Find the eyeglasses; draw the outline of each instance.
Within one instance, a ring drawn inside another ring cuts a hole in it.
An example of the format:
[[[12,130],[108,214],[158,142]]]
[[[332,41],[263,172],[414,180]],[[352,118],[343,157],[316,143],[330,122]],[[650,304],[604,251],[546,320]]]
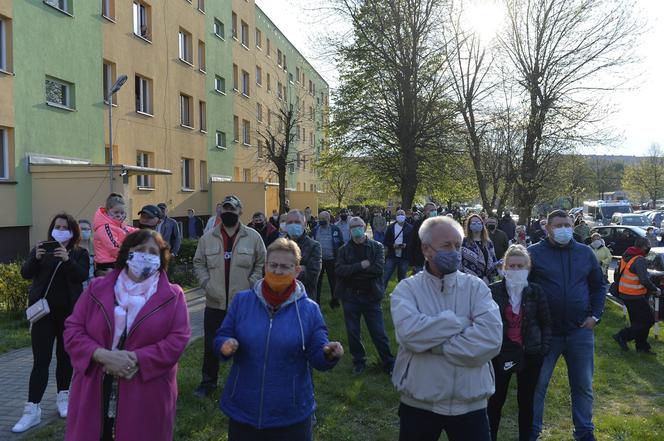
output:
[[[281,264],[274,262],[269,262],[266,264],[269,270],[274,271],[278,270],[279,269],[283,271],[291,271],[295,268],[295,264]]]

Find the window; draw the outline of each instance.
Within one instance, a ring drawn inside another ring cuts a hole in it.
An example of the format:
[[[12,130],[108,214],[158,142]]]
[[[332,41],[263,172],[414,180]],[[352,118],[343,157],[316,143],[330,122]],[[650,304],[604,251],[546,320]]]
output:
[[[205,0],[198,0],[198,10],[202,12],[205,12]]]
[[[309,119],[312,120],[314,119],[314,110],[313,106],[309,106]]]
[[[152,80],[136,74],[135,81],[136,109],[137,112],[151,115],[153,114],[152,95]]]
[[[198,45],[198,51],[199,69],[202,73],[206,71],[206,58],[205,43],[199,40]]]
[[[226,133],[221,131],[216,131],[215,140],[216,147],[225,149],[227,145],[226,142]]]
[[[11,33],[11,20],[0,15],[0,70],[6,71],[10,71],[12,62],[11,58],[11,40],[12,42]]]
[[[105,60],[103,62],[103,85],[102,96],[105,103],[108,103],[107,97],[109,96],[110,89],[116,80],[116,64]],[[117,104],[117,94],[114,94],[112,100],[113,104]]]
[[[179,34],[179,56],[180,60],[184,61],[189,64],[193,64],[192,47],[192,37],[190,33],[185,30],[180,29]]]
[[[182,180],[181,185],[183,190],[193,190],[193,160],[189,158],[181,158],[181,172]]]
[[[243,144],[248,146],[251,145],[251,140],[250,131],[251,127],[250,126],[250,122],[246,120],[242,120],[243,140]]]
[[[283,54],[283,69],[286,70],[287,70],[287,59],[285,54]]]
[[[223,22],[216,18],[214,19],[213,30],[214,34],[218,37],[222,39],[226,38],[225,37],[225,28]]]
[[[298,170],[300,167],[301,169],[301,162],[302,160],[301,155],[302,157],[301,152],[296,152],[296,162]]]
[[[243,95],[248,96],[246,97],[250,96],[250,78],[249,73],[243,70],[242,73],[242,91]]]
[[[44,0],[44,3],[55,8],[60,10],[66,13],[71,14],[71,9],[69,3],[70,0]]]
[[[261,103],[257,103],[257,120],[258,122],[262,122],[263,120],[263,107]]]
[[[234,142],[239,142],[239,120],[238,116],[234,116],[233,136],[233,138]]]
[[[200,161],[199,173],[200,185],[200,190],[203,191],[207,191],[208,189],[208,178],[207,165],[207,161]]]
[[[192,97],[184,94],[180,94],[180,101],[181,121],[181,125],[192,129],[193,124],[192,111]]]
[[[280,82],[278,82],[278,88],[277,93],[278,99],[283,100],[284,96],[284,95],[282,92],[282,83]]]
[[[200,131],[206,133],[207,133],[206,111],[206,102],[204,101],[199,101],[199,121]]]
[[[298,141],[300,139],[301,133],[301,129],[299,124],[297,124],[296,127],[296,133],[295,137]]]
[[[280,49],[278,49],[277,54],[277,62],[278,66],[282,67],[282,53]]]
[[[48,77],[45,79],[46,99],[46,103],[53,106],[74,109],[73,89],[73,85],[70,83]]]
[[[137,160],[136,165],[140,167],[144,167],[146,168],[151,167],[151,155],[150,153],[138,151],[137,154]],[[137,186],[140,188],[152,188],[151,175],[137,175]]]
[[[312,96],[313,94],[313,84],[312,80],[309,80],[309,92]]]
[[[294,174],[295,172],[295,166],[294,162],[289,162],[288,164],[289,168],[289,172],[290,174]]]
[[[238,33],[237,30],[237,15],[234,11],[232,14],[232,37],[237,40]]]
[[[257,156],[258,158],[262,158],[264,155],[264,150],[262,141],[259,140],[257,143]]]
[[[296,81],[299,85],[300,81],[300,71],[299,67],[296,67]]]
[[[260,49],[262,46],[262,34],[260,29],[258,28],[256,28],[255,33],[256,47]]]
[[[151,25],[150,6],[139,0],[134,0],[133,5],[133,28],[134,34],[149,41],[151,37]]]
[[[225,84],[225,80],[223,77],[216,75],[215,78],[215,91],[219,93],[225,94],[226,90]]]
[[[8,180],[10,177],[10,165],[9,163],[10,159],[9,148],[10,150],[9,141],[9,129],[0,127],[0,180]]]
[[[243,181],[246,182],[251,182],[251,169],[247,168],[244,168],[243,171]]]
[[[271,42],[269,38],[266,38],[267,50],[267,56],[270,57],[271,55]]]
[[[115,0],[102,0],[102,16],[111,20],[115,20]]]
[[[290,84],[293,84],[294,80],[293,77],[293,73],[291,73],[293,72],[289,73],[289,80]]]
[[[270,92],[271,90],[271,77],[269,73],[268,72],[266,76],[267,84],[267,91]]]
[[[233,89],[234,91],[238,91],[239,89],[239,81],[238,66],[234,64],[233,67]]]
[[[272,112],[269,108],[268,110],[267,115],[267,121],[268,127],[271,127],[271,120]]]
[[[241,44],[247,48],[249,47],[249,28],[247,24],[243,21],[241,21]]]
[[[311,131],[309,134],[309,144],[312,148],[314,144],[314,135]]]
[[[256,66],[256,84],[260,86],[262,85],[262,68],[258,66]]]

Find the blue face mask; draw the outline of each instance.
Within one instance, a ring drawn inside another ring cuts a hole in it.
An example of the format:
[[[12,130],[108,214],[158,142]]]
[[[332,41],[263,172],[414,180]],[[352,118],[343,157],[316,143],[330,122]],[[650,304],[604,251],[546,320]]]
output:
[[[89,240],[91,236],[91,230],[81,230],[81,236],[83,240]]]
[[[289,236],[293,238],[297,238],[301,236],[303,234],[304,230],[303,226],[300,224],[287,224],[286,226],[286,230]]]
[[[355,227],[351,229],[351,234],[353,238],[357,238],[358,239],[364,236],[364,228],[362,227]]]
[[[569,243],[573,237],[573,229],[570,227],[563,227],[559,228],[553,228],[553,238],[555,242],[561,245],[565,245]]]
[[[484,228],[483,224],[479,223],[471,223],[470,225],[470,229],[472,232],[477,233],[482,232],[483,228]]]
[[[461,252],[456,250],[450,251],[439,250],[438,252],[437,250],[432,263],[438,271],[443,274],[449,274],[456,271],[459,267],[461,263]]]

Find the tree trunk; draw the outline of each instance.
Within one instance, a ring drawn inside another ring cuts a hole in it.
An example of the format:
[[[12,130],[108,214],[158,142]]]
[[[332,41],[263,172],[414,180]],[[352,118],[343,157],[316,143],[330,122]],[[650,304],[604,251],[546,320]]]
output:
[[[286,167],[281,167],[281,165],[278,169],[279,196],[279,213],[281,214],[285,213],[286,208]]]

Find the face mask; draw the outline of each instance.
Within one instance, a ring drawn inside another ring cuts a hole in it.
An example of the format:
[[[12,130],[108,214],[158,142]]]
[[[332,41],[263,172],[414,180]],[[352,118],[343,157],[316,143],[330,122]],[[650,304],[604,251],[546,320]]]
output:
[[[340,217],[342,221],[346,221],[348,217],[349,216],[345,214],[341,214],[343,215],[340,215]]]
[[[461,263],[461,252],[454,250],[450,251],[438,250],[433,259],[433,264],[438,271],[444,275],[449,274],[456,271],[459,267]]]
[[[428,217],[434,217],[438,215],[438,214],[436,210],[432,210],[431,212],[430,210]]]
[[[358,239],[364,236],[364,228],[362,227],[355,227],[351,229],[351,234],[353,238],[357,238]]]
[[[221,220],[224,226],[229,227],[233,227],[237,225],[239,219],[239,215],[237,213],[229,212],[225,212],[221,214]]]
[[[289,236],[293,238],[298,238],[303,235],[304,230],[303,226],[300,224],[287,224],[286,226],[286,230]]]
[[[159,255],[157,255],[141,252],[130,252],[128,257],[127,264],[129,271],[137,278],[144,280],[152,276],[158,271],[161,264]]]
[[[602,245],[602,241],[600,240],[596,240],[591,242],[591,246],[596,249],[597,249]]]
[[[528,284],[528,280],[529,270],[504,270],[504,275],[507,283],[512,286],[525,286]]]
[[[561,245],[565,245],[569,243],[573,237],[573,229],[570,227],[562,227],[560,228],[555,228],[553,231],[553,237],[555,242]]]
[[[328,222],[327,220],[320,220],[319,222],[320,226],[324,226],[323,227],[327,226]]]
[[[280,224],[280,230],[282,231],[286,231],[286,224],[287,223],[283,222],[281,223]]]
[[[484,227],[483,228],[483,224],[479,223],[471,223],[470,226],[470,230],[475,233],[478,233],[482,231]]]
[[[270,272],[266,272],[264,280],[272,291],[279,293],[285,291],[293,282],[296,277],[292,274],[277,274]]]
[[[256,223],[255,222],[254,227],[257,231],[262,231],[264,229],[265,225],[264,223]]]
[[[91,230],[82,230],[81,232],[81,236],[83,240],[89,240],[91,236]]]
[[[397,222],[402,223],[406,220],[406,216],[404,215],[397,215],[396,218]]]
[[[68,230],[59,230],[53,229],[51,233],[52,236],[55,241],[62,243],[70,240],[73,236],[72,232]]]
[[[279,216],[276,214],[275,214],[271,217],[275,220],[277,220]]]
[[[494,231],[496,229],[496,225],[492,224],[488,224],[490,225],[487,225],[488,230],[490,231]]]
[[[124,213],[118,213],[111,215],[111,216],[114,220],[123,221],[126,219],[126,214]]]

